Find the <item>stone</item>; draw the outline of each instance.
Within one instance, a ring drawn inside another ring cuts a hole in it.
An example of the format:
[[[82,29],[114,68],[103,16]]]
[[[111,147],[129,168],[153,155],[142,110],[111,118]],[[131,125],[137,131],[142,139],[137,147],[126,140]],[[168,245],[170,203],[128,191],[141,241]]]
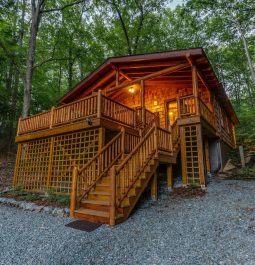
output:
[[[48,213],[52,213],[53,209],[53,207],[49,206],[45,206],[42,210],[43,212]]]
[[[52,212],[53,217],[54,216],[63,217],[65,213],[64,209],[59,208],[55,208]]]

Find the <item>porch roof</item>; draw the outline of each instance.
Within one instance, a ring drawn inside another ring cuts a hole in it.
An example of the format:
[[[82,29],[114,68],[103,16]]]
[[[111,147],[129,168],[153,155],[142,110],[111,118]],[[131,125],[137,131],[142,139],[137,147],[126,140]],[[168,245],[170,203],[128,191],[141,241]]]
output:
[[[226,94],[224,88],[218,79],[203,49],[204,48],[194,48],[190,49],[160,52],[118,57],[110,57],[102,64],[76,85],[72,90],[67,93],[60,99],[59,103],[63,104],[71,102],[81,97],[86,96],[100,89],[111,88],[115,87],[116,76],[114,75],[117,69],[119,72],[119,84],[124,84],[142,77],[167,68],[187,63],[187,56],[190,56],[205,79],[209,89],[213,90],[227,111],[230,115],[232,120],[235,124],[239,122],[231,103]],[[155,77],[154,80],[166,80],[174,85],[187,84],[187,85],[192,83],[191,67],[172,72],[159,77]]]

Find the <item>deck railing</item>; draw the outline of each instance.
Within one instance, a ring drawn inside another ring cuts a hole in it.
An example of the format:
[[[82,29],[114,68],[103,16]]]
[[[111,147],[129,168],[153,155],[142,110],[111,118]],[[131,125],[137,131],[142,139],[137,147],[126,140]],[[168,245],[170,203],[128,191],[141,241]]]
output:
[[[115,121],[127,126],[136,127],[140,125],[141,119],[141,108],[133,109],[110,98],[103,95],[100,92],[98,93],[62,106],[57,107],[53,107],[51,110],[27,117],[28,118],[20,118],[19,121],[17,133],[18,135],[33,132],[35,131],[48,129],[70,123],[77,122],[88,117],[96,117],[100,118],[103,117],[108,118]],[[155,114],[146,109],[145,110],[145,124],[149,124],[154,118]]]
[[[199,98],[197,99],[198,101],[198,108],[200,109],[196,109],[196,100],[194,96],[192,94],[191,96],[187,96],[179,98],[178,102],[179,104],[178,109],[179,107],[180,117],[183,118],[191,116],[198,115],[199,115],[207,122],[213,127],[215,128],[215,116],[214,114],[203,101]]]
[[[98,99],[97,95],[93,95],[82,99],[53,109],[53,122],[52,126],[56,126],[68,123],[75,121],[77,121],[86,117],[93,116],[97,115],[97,109]]]
[[[101,112],[102,116],[104,116],[116,121],[132,126],[136,125],[135,124],[135,118],[136,114],[135,110],[126,106],[125,105],[115,101],[112,99],[108,97],[102,95],[102,101]]]
[[[190,116],[191,115],[195,115],[196,113],[195,101],[195,97],[192,95],[190,96],[181,97],[179,100],[179,104],[178,108],[179,108],[180,117]]]
[[[173,148],[177,148],[179,143],[180,137],[180,128],[177,124],[177,120],[172,124],[171,128],[172,138],[172,142]]]
[[[158,128],[157,130],[158,140],[158,148],[161,150],[169,152],[172,152],[173,149],[172,136],[171,132],[162,128]]]
[[[206,105],[202,100],[199,100],[199,104],[200,112],[201,115],[204,119],[205,120],[212,126],[215,128],[216,127],[215,122],[215,117],[213,113]]]
[[[38,130],[42,130],[45,129],[50,128],[51,123],[51,119],[52,111],[46,111],[41,113],[25,118],[20,118],[19,120],[17,132],[19,134],[27,133]]]
[[[142,107],[138,107],[137,109],[136,107],[136,122],[138,126],[142,124],[144,122],[144,124],[145,126],[149,124],[153,121],[155,117],[155,113],[152,112],[145,108],[145,114],[144,121],[143,120],[143,116],[142,118],[143,114]]]

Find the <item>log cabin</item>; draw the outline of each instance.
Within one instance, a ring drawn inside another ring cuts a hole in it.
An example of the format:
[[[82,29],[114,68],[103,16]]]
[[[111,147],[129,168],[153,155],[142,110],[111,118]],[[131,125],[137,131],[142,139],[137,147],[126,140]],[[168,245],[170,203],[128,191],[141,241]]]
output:
[[[19,119],[16,140],[18,146],[13,185],[21,185],[28,191],[45,193],[49,189],[58,194],[70,195],[70,213],[72,217],[114,225],[127,219],[145,189],[150,186],[152,198],[157,198],[158,167],[165,164],[168,189],[173,189],[173,166],[180,165],[183,186],[196,185],[206,188],[207,172],[214,172],[221,169],[226,162],[227,151],[235,147],[235,125],[239,122],[234,110],[205,53],[202,48],[189,49],[109,58],[100,66],[60,99],[58,106],[42,113]]]

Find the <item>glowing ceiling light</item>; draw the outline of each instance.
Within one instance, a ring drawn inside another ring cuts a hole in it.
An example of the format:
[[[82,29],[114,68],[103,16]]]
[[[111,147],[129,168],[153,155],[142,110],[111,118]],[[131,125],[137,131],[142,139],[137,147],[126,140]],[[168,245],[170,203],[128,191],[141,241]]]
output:
[[[134,87],[130,87],[128,91],[133,94],[135,91]]]

